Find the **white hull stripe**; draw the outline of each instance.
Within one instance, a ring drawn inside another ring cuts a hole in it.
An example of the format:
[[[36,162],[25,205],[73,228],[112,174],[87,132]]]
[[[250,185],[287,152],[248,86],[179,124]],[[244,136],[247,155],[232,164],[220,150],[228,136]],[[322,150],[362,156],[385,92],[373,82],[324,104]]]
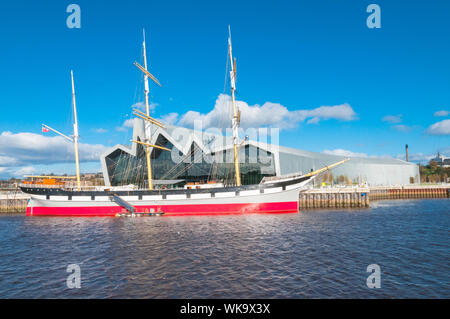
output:
[[[267,193],[252,195],[241,196],[234,193],[222,193],[228,196],[216,196],[221,193],[216,193],[214,198],[210,197],[202,197],[211,194],[192,194],[191,198],[173,199],[148,199],[144,197],[162,197],[160,196],[143,196],[143,200],[136,200],[135,196],[129,196],[133,198],[127,201],[127,196],[121,197],[134,206],[159,205],[183,205],[214,204],[265,203],[288,202],[298,201],[299,195],[299,188],[288,190],[275,193]],[[40,196],[33,195],[30,204],[36,207],[38,206],[51,207],[84,207],[107,206],[119,206],[111,199],[101,201],[96,199],[94,200],[88,199],[83,201],[75,200],[48,200]]]

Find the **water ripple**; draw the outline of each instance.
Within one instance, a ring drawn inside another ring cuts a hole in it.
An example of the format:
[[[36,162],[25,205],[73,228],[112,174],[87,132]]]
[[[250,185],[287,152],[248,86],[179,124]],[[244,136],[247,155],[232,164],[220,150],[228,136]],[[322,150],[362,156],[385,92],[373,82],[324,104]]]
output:
[[[449,261],[449,200],[378,201],[372,209],[339,211],[318,210],[278,216],[263,215],[120,219],[100,218],[26,218],[22,216],[0,216],[0,298],[250,298],[450,298]],[[366,267],[373,262],[381,266],[382,289],[369,289],[366,285]],[[75,263],[81,266],[81,289],[67,289],[66,284],[66,266]]]

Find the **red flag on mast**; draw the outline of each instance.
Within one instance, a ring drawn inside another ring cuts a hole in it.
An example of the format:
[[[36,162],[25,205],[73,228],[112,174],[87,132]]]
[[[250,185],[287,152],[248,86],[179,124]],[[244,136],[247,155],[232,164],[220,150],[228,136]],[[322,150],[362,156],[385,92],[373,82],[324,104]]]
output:
[[[43,126],[42,127],[42,132],[44,132],[45,133],[51,131],[49,129]]]

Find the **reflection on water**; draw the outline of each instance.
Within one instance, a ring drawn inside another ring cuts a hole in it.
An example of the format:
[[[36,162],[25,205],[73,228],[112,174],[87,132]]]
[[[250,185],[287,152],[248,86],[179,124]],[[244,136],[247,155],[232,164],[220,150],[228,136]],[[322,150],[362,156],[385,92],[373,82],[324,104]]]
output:
[[[367,298],[407,297],[450,298],[449,261],[449,199],[436,200],[387,201],[375,203],[372,209],[340,211],[317,210],[285,215],[264,215],[144,218],[32,218],[21,216],[0,216],[0,298],[116,297],[169,298],[267,298],[346,297]],[[373,262],[381,266],[381,289],[369,289],[366,285],[366,267]],[[66,284],[66,266],[75,263],[81,266],[81,289],[67,289]]]

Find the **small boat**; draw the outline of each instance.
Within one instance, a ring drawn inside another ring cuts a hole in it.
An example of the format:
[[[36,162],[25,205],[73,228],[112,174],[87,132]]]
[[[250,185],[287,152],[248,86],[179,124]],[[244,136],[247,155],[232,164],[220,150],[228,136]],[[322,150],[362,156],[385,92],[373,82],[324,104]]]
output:
[[[133,217],[238,214],[259,213],[264,214],[299,213],[299,192],[306,189],[307,185],[319,174],[347,161],[347,159],[306,174],[301,173],[274,177],[264,177],[259,184],[251,185],[242,185],[239,166],[238,150],[243,141],[239,141],[238,130],[240,119],[240,113],[237,107],[235,98],[236,82],[236,63],[232,55],[231,31],[228,40],[228,55],[230,59],[230,82],[233,113],[231,124],[233,135],[235,185],[225,185],[220,181],[203,185],[198,183],[188,184],[184,188],[172,189],[153,189],[151,166],[151,151],[155,148],[167,151],[171,151],[161,146],[150,144],[150,136],[143,141],[133,140],[132,142],[140,144],[144,146],[146,154],[148,189],[135,189],[131,187],[112,187],[92,190],[84,189],[80,186],[78,151],[78,133],[73,75],[71,72],[73,105],[75,122],[73,138],[66,136],[46,125],[42,127],[65,137],[74,142],[75,148],[75,158],[77,170],[77,188],[56,187],[47,185],[25,184],[20,185],[21,190],[31,196],[26,212],[26,216],[88,216]],[[146,113],[134,109],[134,114],[145,121],[147,128],[152,125],[163,126],[164,124],[149,115],[149,89],[148,78],[152,79],[155,83],[161,86],[159,82],[147,69],[147,63],[144,32],[143,50],[144,66],[134,63],[144,74]]]

